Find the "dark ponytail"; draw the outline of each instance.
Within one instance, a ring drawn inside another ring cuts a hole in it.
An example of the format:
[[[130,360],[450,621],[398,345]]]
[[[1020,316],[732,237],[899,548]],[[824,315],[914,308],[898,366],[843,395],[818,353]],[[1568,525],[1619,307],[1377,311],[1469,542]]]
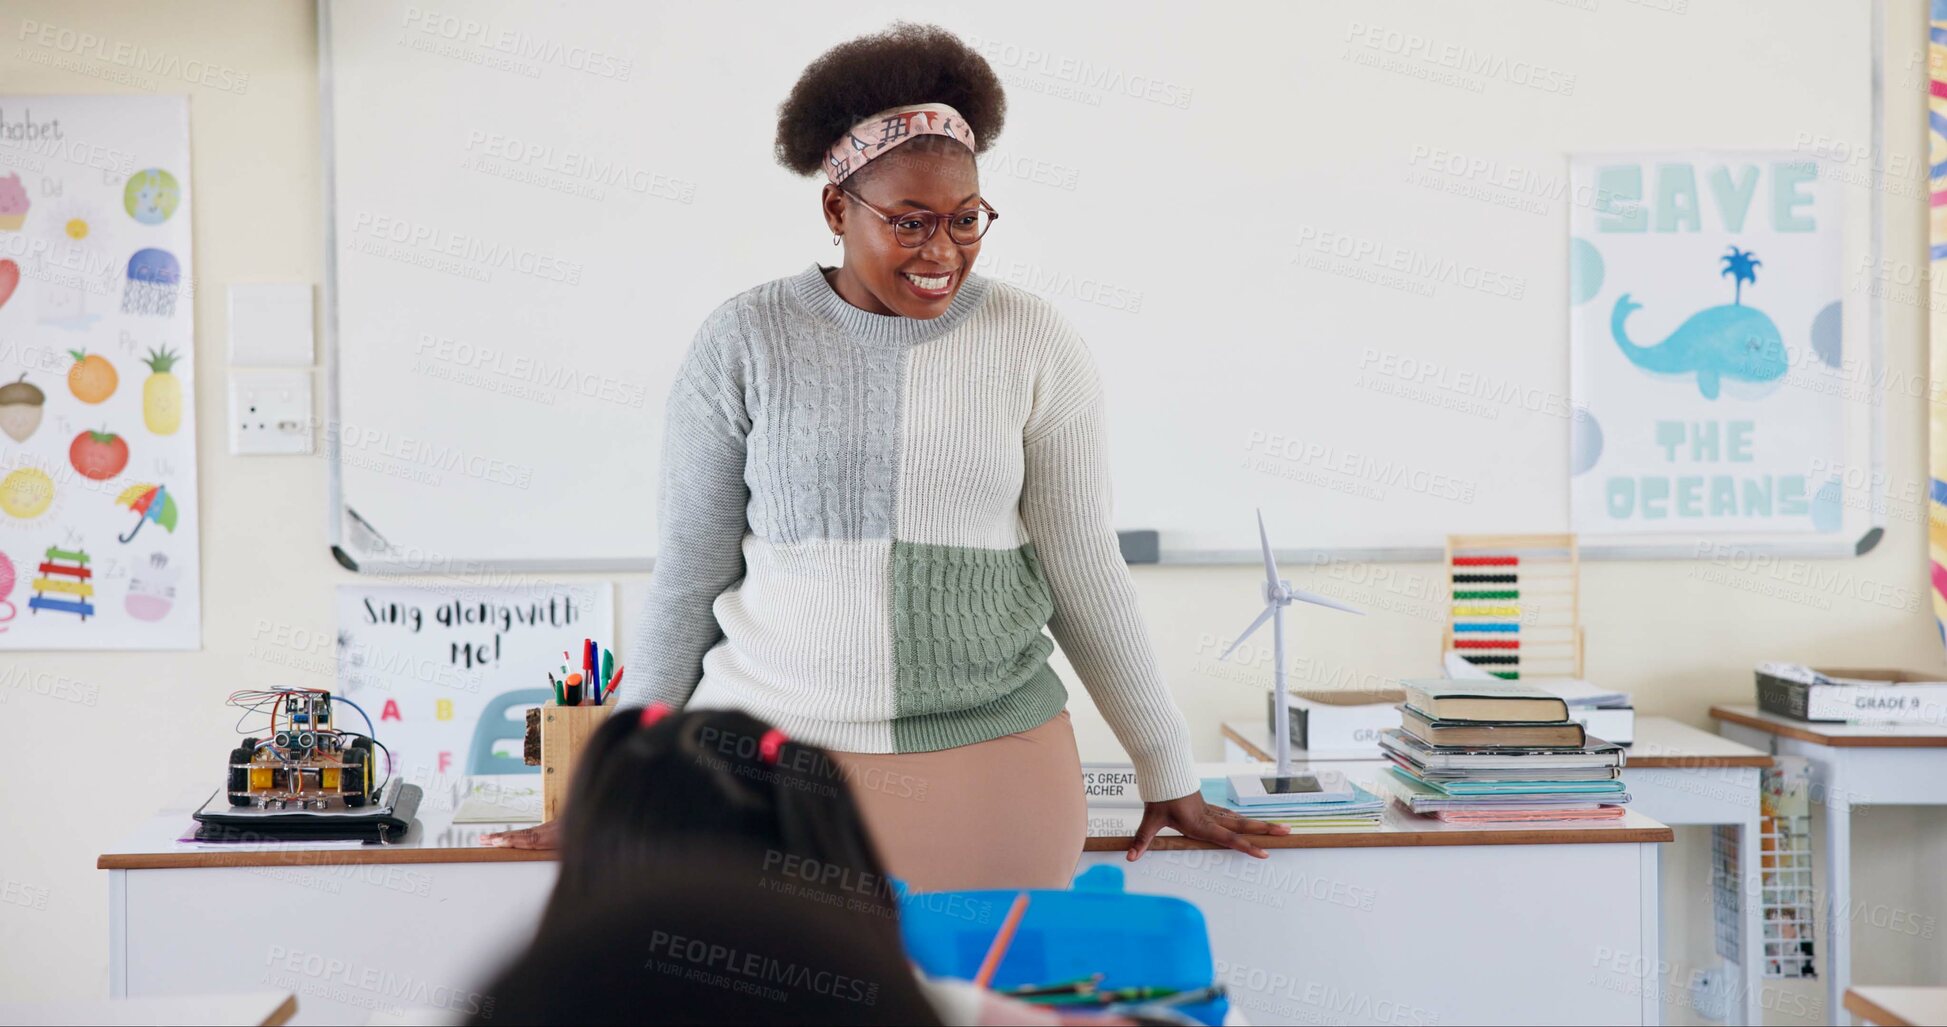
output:
[[[630,709],[613,714],[590,740],[579,763],[564,817],[560,875],[548,914],[594,901],[648,874],[682,874],[706,860],[746,875],[752,883],[788,896],[865,913],[897,932],[896,901],[840,763],[821,747],[789,740],[760,720],[735,711],[671,712],[645,727],[641,711]]]

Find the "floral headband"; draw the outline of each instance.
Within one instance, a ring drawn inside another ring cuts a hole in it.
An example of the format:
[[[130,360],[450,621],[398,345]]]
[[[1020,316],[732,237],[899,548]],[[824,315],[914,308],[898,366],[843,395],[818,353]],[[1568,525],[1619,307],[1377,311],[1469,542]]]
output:
[[[975,150],[975,136],[957,109],[943,103],[923,103],[892,108],[873,115],[855,125],[831,145],[825,164],[825,171],[830,182],[836,186],[867,164],[900,144],[922,135],[944,135],[959,141],[971,150]]]

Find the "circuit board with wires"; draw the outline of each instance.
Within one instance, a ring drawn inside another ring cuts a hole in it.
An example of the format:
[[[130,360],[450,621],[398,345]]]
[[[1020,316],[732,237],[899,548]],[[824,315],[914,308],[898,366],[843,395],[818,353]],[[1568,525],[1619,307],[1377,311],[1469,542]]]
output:
[[[226,704],[242,710],[236,730],[247,737],[230,754],[226,786],[231,806],[294,811],[323,811],[362,807],[383,791],[391,760],[389,751],[373,737],[372,720],[356,703],[322,689],[286,688],[236,691],[229,696]],[[364,720],[365,733],[338,729],[333,706],[347,706]],[[245,721],[268,716],[264,736],[252,735]],[[378,753],[384,753],[387,768],[378,767]]]

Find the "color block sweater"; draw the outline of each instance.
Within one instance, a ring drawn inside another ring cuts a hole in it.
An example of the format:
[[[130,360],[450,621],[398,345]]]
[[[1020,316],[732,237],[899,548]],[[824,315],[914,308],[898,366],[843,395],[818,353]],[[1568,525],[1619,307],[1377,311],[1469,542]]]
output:
[[[1145,800],[1173,799],[1197,790],[1186,724],[1166,689],[1111,522],[1101,391],[1082,338],[1050,303],[1024,290],[969,272],[946,312],[930,321],[869,313],[840,298],[815,265],[751,289],[720,305],[701,326],[669,392],[662,457],[659,549],[648,598],[634,631],[620,703],[741,709],[830,750],[877,753],[930,751],[983,741],[1040,726],[1064,707],[1068,693],[1048,663],[1053,634],[1133,762]]]

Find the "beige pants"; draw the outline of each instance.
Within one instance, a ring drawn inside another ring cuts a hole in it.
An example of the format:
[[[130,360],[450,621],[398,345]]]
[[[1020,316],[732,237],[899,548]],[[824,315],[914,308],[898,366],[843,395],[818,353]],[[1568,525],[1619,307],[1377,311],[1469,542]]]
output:
[[[1086,803],[1082,788],[1080,762],[1068,712],[1064,710],[1046,723],[1027,731],[961,747],[930,752],[899,754],[832,753],[842,766],[888,872],[920,891],[1021,888],[1065,888],[1071,882],[1086,833]]]

